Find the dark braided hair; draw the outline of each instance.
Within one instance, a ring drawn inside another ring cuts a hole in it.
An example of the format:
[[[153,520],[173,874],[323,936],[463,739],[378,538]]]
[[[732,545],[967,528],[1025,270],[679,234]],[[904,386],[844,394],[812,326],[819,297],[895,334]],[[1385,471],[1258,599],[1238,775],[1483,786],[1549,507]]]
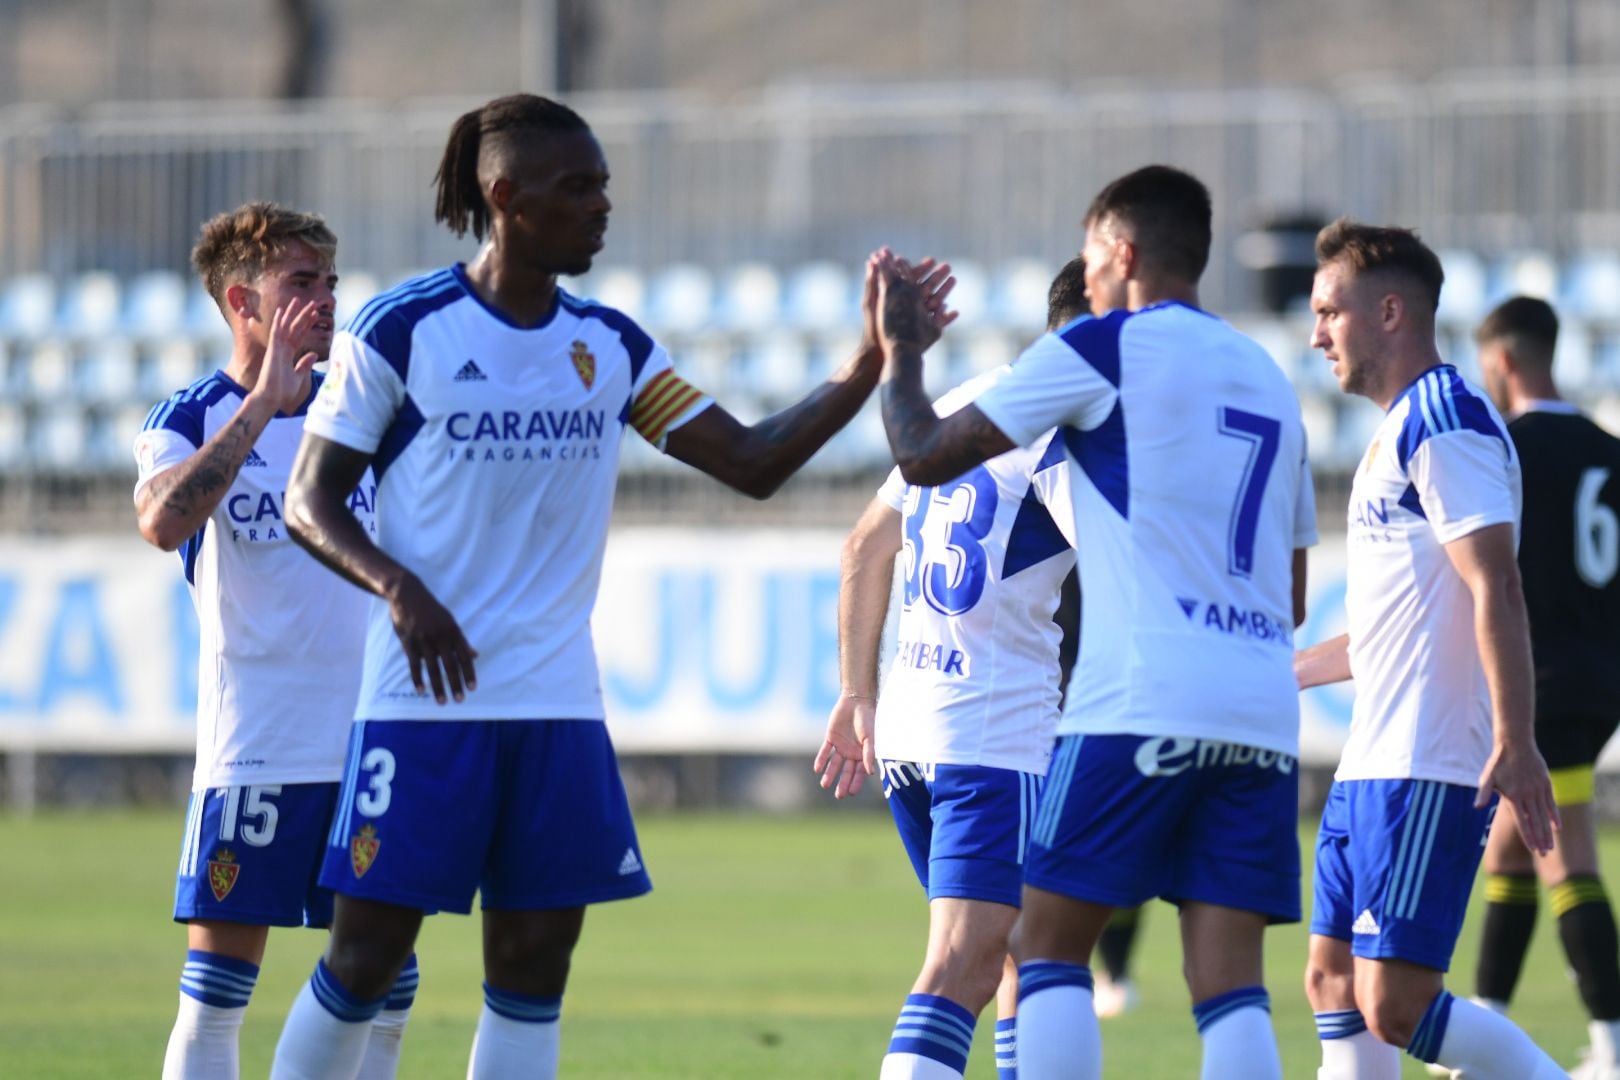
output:
[[[480,148],[485,136],[505,136],[512,133],[588,131],[589,127],[580,116],[566,105],[533,94],[518,94],[496,99],[459,117],[453,125],[435,179],[437,190],[435,220],[444,223],[459,237],[470,229],[480,241],[488,228],[489,214],[477,176]]]

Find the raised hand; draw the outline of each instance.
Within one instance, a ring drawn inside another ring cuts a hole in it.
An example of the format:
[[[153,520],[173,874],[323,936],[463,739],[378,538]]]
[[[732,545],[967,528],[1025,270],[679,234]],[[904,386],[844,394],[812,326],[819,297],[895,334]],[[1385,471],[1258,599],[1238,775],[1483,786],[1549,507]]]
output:
[[[319,358],[316,352],[305,350],[304,344],[309,331],[320,316],[318,304],[312,300],[303,302],[292,301],[276,310],[271,319],[268,344],[253,391],[264,397],[282,413],[291,413],[299,407],[308,393],[308,374]]]
[[[387,597],[394,626],[408,661],[412,682],[417,691],[425,693],[430,685],[435,700],[441,705],[446,703],[446,689],[457,702],[464,700],[465,691],[476,689],[475,659],[478,654],[468,643],[454,617],[413,574],[407,574]],[[424,667],[428,680],[424,684]]]
[[[921,352],[938,340],[944,328],[956,320],[959,314],[947,307],[948,297],[956,282],[948,265],[928,257],[913,265],[884,247],[868,258],[866,270],[866,285],[863,298],[863,329],[866,337],[886,350],[903,343]]]
[[[832,787],[835,799],[856,795],[864,785],[865,777],[876,772],[874,739],[875,701],[868,698],[856,698],[841,696],[830,715],[825,739],[813,763],[813,771],[821,774],[820,786],[824,789]]]
[[[1555,833],[1561,825],[1547,768],[1539,751],[1533,746],[1514,746],[1498,743],[1481,774],[1476,807],[1487,806],[1492,793],[1499,793],[1512,810],[1517,825],[1527,847],[1539,854],[1546,854],[1553,849]]]

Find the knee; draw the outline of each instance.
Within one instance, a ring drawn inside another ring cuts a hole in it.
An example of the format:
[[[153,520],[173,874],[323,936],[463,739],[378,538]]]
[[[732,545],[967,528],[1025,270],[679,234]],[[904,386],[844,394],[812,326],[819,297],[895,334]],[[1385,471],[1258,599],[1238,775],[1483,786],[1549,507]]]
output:
[[[1410,1045],[1414,1033],[1422,1017],[1422,1010],[1414,1010],[1398,998],[1380,997],[1362,1008],[1362,1014],[1369,1031],[1382,1042],[1403,1049]]]
[[[985,957],[950,954],[941,956],[930,955],[919,976],[918,985],[924,992],[946,997],[976,1014],[995,998],[1004,971],[1001,956]]]
[[[1320,963],[1312,962],[1307,965],[1304,977],[1304,988],[1308,1000],[1315,1011],[1329,1011],[1351,1007],[1355,1000],[1353,970],[1339,971]]]
[[[409,943],[400,951],[385,939],[350,936],[345,937],[334,933],[329,944],[325,960],[328,968],[346,990],[361,1000],[376,1000],[389,992],[410,951]]]
[[[537,930],[520,932],[506,932],[486,942],[486,969],[491,983],[504,989],[540,996],[559,995],[564,990],[570,969],[572,952],[577,940],[577,934],[562,934]]]

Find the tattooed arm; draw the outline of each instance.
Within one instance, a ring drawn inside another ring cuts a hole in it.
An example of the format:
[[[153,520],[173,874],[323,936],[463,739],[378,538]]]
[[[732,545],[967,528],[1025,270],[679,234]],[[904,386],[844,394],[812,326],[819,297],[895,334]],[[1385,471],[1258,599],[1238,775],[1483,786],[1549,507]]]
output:
[[[317,360],[316,354],[302,351],[302,341],[320,313],[312,300],[304,305],[290,304],[275,312],[271,319],[270,338],[255,384],[232,419],[186,460],[150,478],[135,495],[139,530],[144,539],[165,551],[174,551],[201,529],[232,484],[254,443],[278,411],[294,411],[308,394],[310,369]]]
[[[922,386],[923,352],[933,340],[927,336],[928,319],[922,293],[903,262],[886,253],[878,260],[877,304],[880,342],[885,357],[881,381],[883,419],[892,451],[903,478],[911,485],[934,486],[954,478],[986,460],[1013,448],[1015,444],[974,405],[969,405],[941,420]]]

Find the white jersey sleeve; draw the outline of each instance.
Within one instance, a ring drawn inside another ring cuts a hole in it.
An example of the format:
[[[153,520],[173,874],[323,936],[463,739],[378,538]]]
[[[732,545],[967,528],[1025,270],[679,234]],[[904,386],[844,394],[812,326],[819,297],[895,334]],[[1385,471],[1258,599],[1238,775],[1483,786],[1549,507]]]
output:
[[[133,451],[137,465],[137,477],[134,489],[136,495],[154,477],[183,462],[200,449],[205,441],[202,419],[204,409],[192,406],[177,397],[158,404],[148,415],[144,428],[134,439]]]
[[[404,402],[405,388],[402,377],[390,361],[347,329],[336,335],[330,355],[329,373],[308,415],[304,430],[370,455],[374,453]]]
[[[892,509],[903,512],[906,495],[907,485],[897,467],[892,469],[876,493],[877,498]]]
[[[1504,446],[1502,439],[1464,428],[1425,439],[1413,452],[1408,463],[1408,475],[1437,540],[1443,545],[1490,525],[1517,522],[1517,511],[1512,491],[1503,468]]]
[[[1113,412],[1120,396],[1117,385],[1104,374],[1111,367],[1117,373],[1118,357],[1089,356],[1073,342],[1102,340],[1100,336],[1061,335],[1049,333],[1030,346],[1004,376],[974,401],[981,412],[1018,446],[1028,446],[1055,427],[1068,426],[1085,432],[1101,426]],[[1127,313],[1117,311],[1106,318],[1112,320]]]

